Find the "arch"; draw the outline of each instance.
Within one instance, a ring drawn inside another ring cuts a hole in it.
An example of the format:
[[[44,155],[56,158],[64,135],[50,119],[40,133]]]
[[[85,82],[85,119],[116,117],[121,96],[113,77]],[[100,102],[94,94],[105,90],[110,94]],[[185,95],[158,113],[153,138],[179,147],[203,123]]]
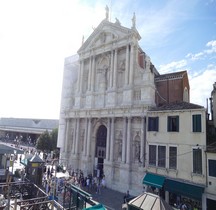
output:
[[[96,139],[95,152],[95,156],[97,168],[97,177],[102,177],[103,175],[103,166],[104,160],[106,157],[106,144],[107,134],[107,130],[106,126],[102,124],[102,125],[99,126],[96,133]]]

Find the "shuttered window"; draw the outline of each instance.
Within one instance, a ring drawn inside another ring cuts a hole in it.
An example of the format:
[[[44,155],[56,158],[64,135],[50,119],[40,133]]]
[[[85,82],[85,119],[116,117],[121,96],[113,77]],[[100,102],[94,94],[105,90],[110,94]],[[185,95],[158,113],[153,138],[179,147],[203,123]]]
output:
[[[202,174],[202,150],[200,149],[193,149],[193,173],[200,174]]]
[[[159,129],[158,130],[159,124],[159,117],[148,117],[148,131],[158,131]]]
[[[177,169],[177,147],[169,147],[169,169]]]
[[[156,145],[149,145],[149,165],[157,166],[156,165]]]
[[[216,160],[210,160],[209,158],[208,162],[209,168],[209,176],[216,177]]]
[[[167,128],[168,132],[179,132],[179,116],[168,116],[167,123]]]
[[[198,115],[192,115],[193,130],[193,132],[201,132],[202,128],[201,124],[202,126],[201,121],[201,114],[196,114]]]

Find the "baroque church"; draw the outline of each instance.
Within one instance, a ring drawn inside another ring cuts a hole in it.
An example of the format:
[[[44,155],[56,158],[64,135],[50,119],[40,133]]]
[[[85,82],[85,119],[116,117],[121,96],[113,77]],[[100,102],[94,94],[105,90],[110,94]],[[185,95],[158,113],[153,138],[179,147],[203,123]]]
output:
[[[132,16],[131,28],[123,27],[118,19],[113,23],[109,21],[109,10],[106,6],[105,18],[82,45],[76,55],[65,58],[62,92],[59,126],[58,147],[60,148],[61,160],[65,160],[68,168],[79,169],[83,171],[85,176],[89,174],[96,176],[105,176],[107,187],[126,193],[128,189],[135,194],[143,191],[143,186],[142,181],[147,169],[145,164],[146,158],[146,147],[147,117],[149,108],[176,101],[184,101],[189,102],[189,85],[187,71],[161,75],[152,63],[149,57],[142,49],[139,44],[141,37],[136,28],[136,19],[135,12]]]

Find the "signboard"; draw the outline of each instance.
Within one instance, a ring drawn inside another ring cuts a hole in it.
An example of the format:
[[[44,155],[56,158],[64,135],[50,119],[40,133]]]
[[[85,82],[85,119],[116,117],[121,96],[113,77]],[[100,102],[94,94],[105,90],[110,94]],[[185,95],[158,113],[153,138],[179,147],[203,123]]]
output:
[[[32,163],[32,167],[38,167],[40,165],[37,163]]]

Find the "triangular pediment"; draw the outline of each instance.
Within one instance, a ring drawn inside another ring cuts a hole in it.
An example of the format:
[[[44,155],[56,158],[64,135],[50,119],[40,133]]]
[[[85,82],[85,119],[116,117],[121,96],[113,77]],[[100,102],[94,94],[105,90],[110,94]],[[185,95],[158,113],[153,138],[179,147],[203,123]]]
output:
[[[107,45],[121,41],[125,39],[126,40],[134,35],[136,36],[138,40],[141,38],[137,30],[131,29],[121,26],[120,22],[116,21],[116,23],[113,23],[106,20],[104,20],[97,26],[99,27],[95,28],[93,32],[83,44],[79,50],[78,49],[78,54],[82,52],[83,51],[87,51],[95,48],[99,48],[105,45]]]

